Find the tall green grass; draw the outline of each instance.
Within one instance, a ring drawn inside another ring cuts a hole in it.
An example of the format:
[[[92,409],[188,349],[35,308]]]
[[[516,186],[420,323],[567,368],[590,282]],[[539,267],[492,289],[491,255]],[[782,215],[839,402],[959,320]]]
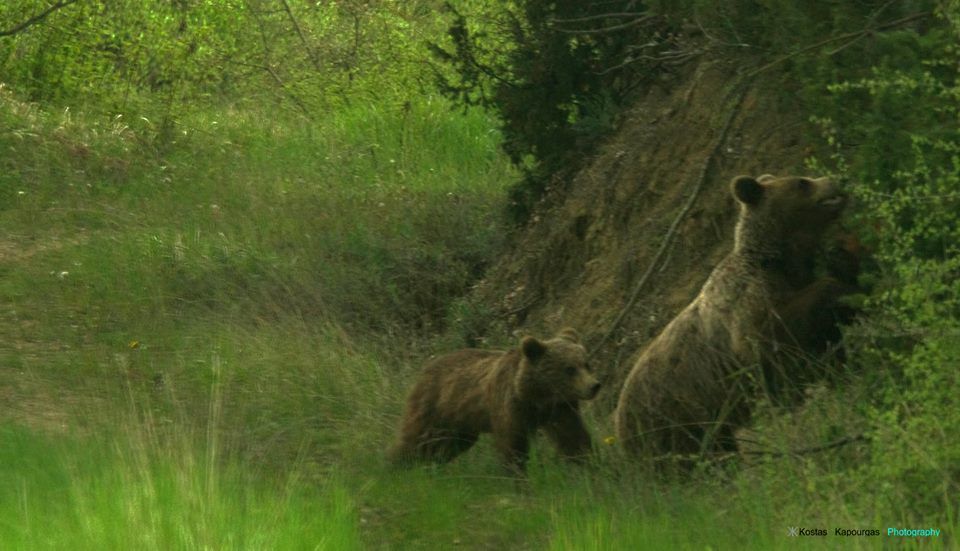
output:
[[[495,123],[479,112],[460,114],[428,98],[396,110],[370,106],[341,111],[317,126],[230,111],[180,121],[173,141],[164,142],[150,120],[94,120],[69,112],[47,112],[0,89],[0,163],[0,304],[0,379],[4,400],[0,420],[18,424],[2,429],[4,548],[356,548],[360,531],[356,479],[347,482],[336,473],[359,454],[378,465],[379,450],[392,434],[406,360],[417,353],[418,333],[442,328],[448,302],[466,291],[498,248],[503,231],[496,213],[514,173],[498,150]]]
[[[149,122],[139,121],[132,129],[120,118],[101,123],[82,124],[70,113],[47,113],[6,95],[0,110],[0,122],[12,130],[0,135],[7,170],[0,172],[0,228],[15,260],[29,255],[31,262],[7,273],[0,292],[30,305],[38,327],[66,337],[62,322],[82,311],[82,323],[96,325],[96,336],[108,338],[145,322],[150,327],[163,320],[190,318],[209,311],[247,319],[273,319],[284,313],[385,330],[401,326],[435,330],[443,325],[447,304],[479,276],[504,234],[497,215],[505,187],[515,175],[498,151],[494,124],[481,113],[452,114],[446,105],[428,100],[387,112],[372,106],[336,113],[320,127],[233,112],[200,116],[180,124],[176,140],[157,151]]]
[[[356,504],[346,488],[336,479],[307,485],[294,473],[259,478],[236,464],[213,462],[200,446],[151,442],[136,430],[119,430],[109,436],[91,438],[59,437],[55,439],[10,425],[0,428],[0,539],[5,549],[331,549],[360,549]]]

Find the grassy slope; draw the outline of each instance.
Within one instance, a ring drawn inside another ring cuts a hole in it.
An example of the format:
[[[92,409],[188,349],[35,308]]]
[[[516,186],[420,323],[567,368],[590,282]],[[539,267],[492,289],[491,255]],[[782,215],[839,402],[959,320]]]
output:
[[[478,113],[463,115],[426,103],[393,114],[368,108],[344,112],[313,129],[230,112],[181,125],[177,143],[160,153],[151,147],[149,121],[138,121],[135,132],[118,120],[99,124],[37,110],[4,94],[0,101],[0,137],[0,529],[0,540],[14,548],[419,548],[478,547],[580,549],[661,548],[794,548],[785,535],[787,525],[872,527],[892,521],[846,497],[843,481],[801,483],[810,462],[760,464],[739,473],[714,473],[688,485],[660,485],[618,463],[614,451],[605,449],[593,468],[569,469],[538,446],[527,485],[501,477],[486,441],[453,465],[396,473],[383,466],[382,451],[391,438],[405,388],[427,351],[451,344],[424,339],[440,328],[451,298],[464,291],[495,250],[504,231],[495,218],[513,175],[500,155],[491,122]],[[866,549],[875,540],[843,541]],[[608,430],[604,420],[592,420],[598,433]]]

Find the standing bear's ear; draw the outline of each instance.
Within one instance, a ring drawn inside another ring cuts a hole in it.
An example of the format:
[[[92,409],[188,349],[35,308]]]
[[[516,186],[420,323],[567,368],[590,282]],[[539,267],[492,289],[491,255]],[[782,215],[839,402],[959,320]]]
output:
[[[557,336],[562,339],[566,340],[575,344],[581,344],[580,336],[576,330],[570,327],[565,327],[559,332]]]
[[[532,336],[526,336],[521,341],[521,351],[526,358],[531,361],[535,361],[542,357],[546,350],[546,348],[544,344]]]
[[[752,177],[748,176],[739,176],[734,178],[731,185],[733,194],[739,202],[749,205],[755,205],[759,203],[762,198],[764,193],[764,189],[762,184]]]

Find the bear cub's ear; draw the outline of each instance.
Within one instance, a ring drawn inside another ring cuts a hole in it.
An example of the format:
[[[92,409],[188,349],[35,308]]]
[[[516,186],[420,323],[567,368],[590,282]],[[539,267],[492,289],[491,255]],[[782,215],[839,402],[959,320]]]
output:
[[[565,327],[559,332],[557,336],[562,339],[566,340],[575,344],[581,344],[580,336],[576,330],[570,327]]]
[[[546,346],[541,342],[535,338],[530,336],[526,336],[521,341],[521,350],[524,356],[531,361],[535,361],[542,357],[546,351]]]
[[[749,176],[737,176],[733,181],[731,185],[734,196],[741,202],[748,205],[757,205],[763,197],[764,191],[763,185],[757,180]]]

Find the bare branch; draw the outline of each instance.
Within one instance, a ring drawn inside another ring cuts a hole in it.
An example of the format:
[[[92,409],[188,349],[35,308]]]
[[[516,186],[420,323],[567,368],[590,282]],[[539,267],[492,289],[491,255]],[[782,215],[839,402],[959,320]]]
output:
[[[747,92],[747,88],[741,84],[747,79],[741,79],[734,89],[739,89],[727,113],[725,121],[716,138],[710,151],[704,160],[700,171],[687,200],[678,212],[667,231],[660,245],[648,267],[635,286],[626,303],[601,339],[591,346],[590,350],[599,350],[613,335],[636,303],[644,286],[661,260],[671,243],[679,225],[694,204],[705,183],[709,168],[719,154],[734,120],[740,109]]]
[[[305,104],[294,92],[290,90],[276,72],[268,64],[260,67],[267,72],[282,90],[297,106],[309,120],[314,120],[311,113]]]
[[[621,24],[595,29],[557,29],[558,32],[569,34],[582,34],[586,35],[591,34],[598,34],[614,32],[643,24],[657,17],[656,15],[645,15]]]
[[[575,18],[562,19],[556,18],[552,19],[552,22],[557,23],[577,23],[605,19],[647,16],[648,14],[644,12],[622,12],[620,13],[606,13],[597,15]]]
[[[287,0],[281,0],[281,3],[288,17],[300,39],[307,54],[317,71],[322,73],[322,67],[315,53],[309,44],[290,7]]]
[[[25,21],[7,30],[0,30],[0,37],[15,35],[40,22],[52,13],[58,10],[77,2],[77,0],[62,0],[52,5],[45,10],[31,17]]]
[[[853,42],[865,36],[875,32],[903,25],[910,22],[932,16],[933,11],[927,11],[913,14],[875,27],[871,27],[857,31],[847,33],[826,39],[783,56],[749,73],[747,76],[752,77],[794,57],[817,49],[832,43],[842,41],[848,41]],[[839,48],[835,49],[832,53],[839,52],[850,44],[845,44]]]
[[[687,51],[666,52],[660,55],[645,55],[630,56],[622,62],[601,71],[594,73],[600,76],[603,76],[633,64],[640,61],[649,61],[673,65],[679,65],[691,58],[702,54],[704,50],[693,50]]]
[[[284,82],[273,68],[270,58],[271,50],[262,16],[254,12],[254,16],[258,24],[258,30],[260,35],[263,48],[263,65],[245,64],[246,65],[265,71],[274,81],[283,93],[285,93],[309,120],[313,120],[312,115],[306,105]],[[250,7],[249,0],[246,5]]]

